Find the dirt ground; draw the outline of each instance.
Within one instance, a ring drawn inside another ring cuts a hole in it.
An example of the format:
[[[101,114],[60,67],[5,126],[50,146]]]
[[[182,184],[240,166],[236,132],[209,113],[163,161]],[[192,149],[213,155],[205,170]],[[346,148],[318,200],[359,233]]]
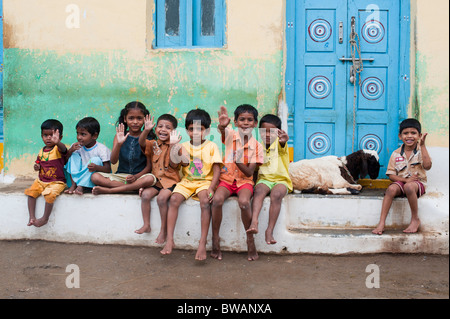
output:
[[[220,261],[210,258],[202,263],[194,260],[195,251],[175,250],[171,256],[161,256],[158,248],[79,244],[69,244],[40,241],[0,241],[0,299],[87,299],[129,299],[133,298],[208,299],[335,299],[339,298],[362,299],[449,299],[449,256],[389,254],[340,256],[308,255],[275,255],[261,254],[259,261],[248,262],[244,253],[224,252],[224,259]],[[376,283],[376,271],[367,268],[370,264],[379,268],[379,288],[368,288],[365,282]],[[66,281],[71,286],[79,281],[79,288],[67,288]],[[77,268],[66,268],[75,264]]]

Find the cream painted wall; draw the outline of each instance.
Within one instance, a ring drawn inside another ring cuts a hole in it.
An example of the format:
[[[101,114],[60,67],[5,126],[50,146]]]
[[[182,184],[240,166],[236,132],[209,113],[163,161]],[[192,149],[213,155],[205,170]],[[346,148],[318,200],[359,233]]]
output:
[[[5,48],[34,49],[81,53],[93,50],[125,50],[134,55],[146,54],[147,43],[151,44],[154,38],[152,31],[152,15],[154,11],[154,0],[130,0],[125,2],[121,0],[41,0],[37,1],[23,0],[4,0],[5,32]],[[226,49],[230,51],[237,56],[249,56],[270,55],[282,49],[284,21],[283,0],[227,0],[227,44]],[[66,27],[66,20],[72,12],[66,12],[66,7],[71,4],[76,4],[80,10],[80,28],[70,29]]]
[[[420,110],[420,119],[424,127],[424,130],[430,132],[427,142],[428,146],[449,147],[449,44],[449,0],[415,0],[412,7],[412,12],[415,16],[415,39],[416,43],[415,62],[415,80],[417,99]]]

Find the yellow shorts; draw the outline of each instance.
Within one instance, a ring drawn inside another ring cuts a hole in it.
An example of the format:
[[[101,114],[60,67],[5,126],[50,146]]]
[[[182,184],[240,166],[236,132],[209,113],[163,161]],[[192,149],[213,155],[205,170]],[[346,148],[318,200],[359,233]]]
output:
[[[46,183],[36,179],[30,188],[26,189],[24,193],[28,196],[35,198],[40,197],[38,196],[43,195],[46,202],[51,204],[55,202],[56,197],[60,195],[64,191],[66,187],[66,183],[58,181]]]
[[[182,195],[187,199],[192,196],[193,200],[199,200],[198,197],[198,193],[204,190],[208,190],[211,184],[211,181],[204,180],[196,181],[190,181],[186,179],[182,179],[176,186],[174,190],[173,189],[173,193],[178,193]]]
[[[121,173],[117,174],[109,173],[97,172],[103,176],[103,177],[108,178],[112,181],[116,181],[126,184],[126,180],[127,176],[132,175],[130,174]],[[154,179],[154,183],[150,186],[154,186],[157,182],[157,178],[152,174],[150,173],[142,175],[139,179],[140,179],[147,176],[152,176]]]

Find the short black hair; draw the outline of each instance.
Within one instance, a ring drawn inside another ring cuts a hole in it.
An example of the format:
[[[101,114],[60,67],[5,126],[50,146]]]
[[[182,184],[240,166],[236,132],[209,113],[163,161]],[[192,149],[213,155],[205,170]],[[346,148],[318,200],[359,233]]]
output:
[[[280,118],[278,116],[270,114],[265,114],[261,119],[259,123],[259,128],[261,128],[263,123],[267,123],[272,124],[278,128],[278,129],[282,129],[281,128],[282,123]]]
[[[41,124],[41,132],[44,130],[58,130],[61,137],[63,134],[63,126],[61,122],[55,119],[48,119]]]
[[[205,110],[201,109],[195,109],[190,111],[189,111],[186,117],[185,124],[185,128],[188,129],[189,125],[194,124],[194,121],[200,121],[201,125],[205,127],[205,129],[209,129],[211,124],[211,118],[209,114]]]
[[[416,128],[418,131],[420,135],[421,133],[421,123],[417,120],[413,118],[409,118],[404,120],[403,120],[400,125],[400,128],[399,133],[401,134],[404,129],[409,128]]]
[[[251,105],[247,104],[243,104],[239,106],[238,106],[234,112],[235,121],[237,120],[240,114],[245,113],[249,113],[253,115],[255,121],[259,120],[258,119],[258,112],[256,108]]]
[[[91,117],[85,117],[77,123],[76,128],[81,128],[86,130],[92,135],[101,133],[100,132],[100,124],[95,118]]]
[[[172,123],[174,129],[176,129],[178,124],[178,122],[176,118],[173,115],[169,114],[163,114],[158,118],[157,123],[162,120],[168,121]]]

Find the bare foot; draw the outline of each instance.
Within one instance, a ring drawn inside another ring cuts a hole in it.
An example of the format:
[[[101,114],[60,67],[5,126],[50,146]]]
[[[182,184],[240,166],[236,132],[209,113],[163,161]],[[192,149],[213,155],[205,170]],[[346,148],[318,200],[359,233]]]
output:
[[[248,261],[254,261],[258,259],[259,258],[254,241],[254,237],[253,236],[249,236],[247,237],[248,255]]]
[[[164,244],[164,243],[166,240],[166,233],[162,231],[161,231],[155,241],[158,244]]]
[[[110,189],[105,187],[97,186],[95,186],[92,190],[92,194],[96,195],[101,194],[106,194],[110,193]]]
[[[416,219],[412,220],[409,226],[404,230],[402,231],[405,233],[414,233],[418,232],[418,230],[420,225],[420,221],[419,219]]]
[[[172,251],[175,246],[173,242],[174,241],[168,241],[161,251],[159,252],[164,255],[168,255],[172,253]]]
[[[382,235],[384,231],[384,224],[379,224],[373,231],[372,229],[372,233],[378,235]]]
[[[207,255],[206,248],[206,244],[199,244],[199,245],[195,258],[195,260],[197,260],[201,261],[206,260]]]
[[[220,238],[214,238],[212,242],[212,250],[210,254],[211,257],[216,259],[218,260],[222,260],[222,253],[220,247]]]
[[[37,227],[41,227],[47,224],[48,223],[48,219],[41,218],[36,220],[33,223],[34,226]]]
[[[258,232],[258,222],[252,222],[250,226],[247,230],[247,234],[257,234]]]
[[[84,188],[82,186],[78,186],[73,192],[75,194],[79,195],[83,195],[84,193]]]
[[[72,184],[70,188],[64,191],[65,194],[73,194],[75,189],[76,189],[76,185],[74,184]]]
[[[136,230],[135,231],[136,234],[150,233],[151,232],[151,228],[150,225],[143,225],[140,229]]]
[[[27,226],[31,226],[34,225],[34,224],[36,220],[35,218],[30,218],[28,223]]]
[[[265,237],[266,243],[270,245],[276,244],[278,242],[274,239],[273,235],[273,232],[269,230],[266,230]]]

